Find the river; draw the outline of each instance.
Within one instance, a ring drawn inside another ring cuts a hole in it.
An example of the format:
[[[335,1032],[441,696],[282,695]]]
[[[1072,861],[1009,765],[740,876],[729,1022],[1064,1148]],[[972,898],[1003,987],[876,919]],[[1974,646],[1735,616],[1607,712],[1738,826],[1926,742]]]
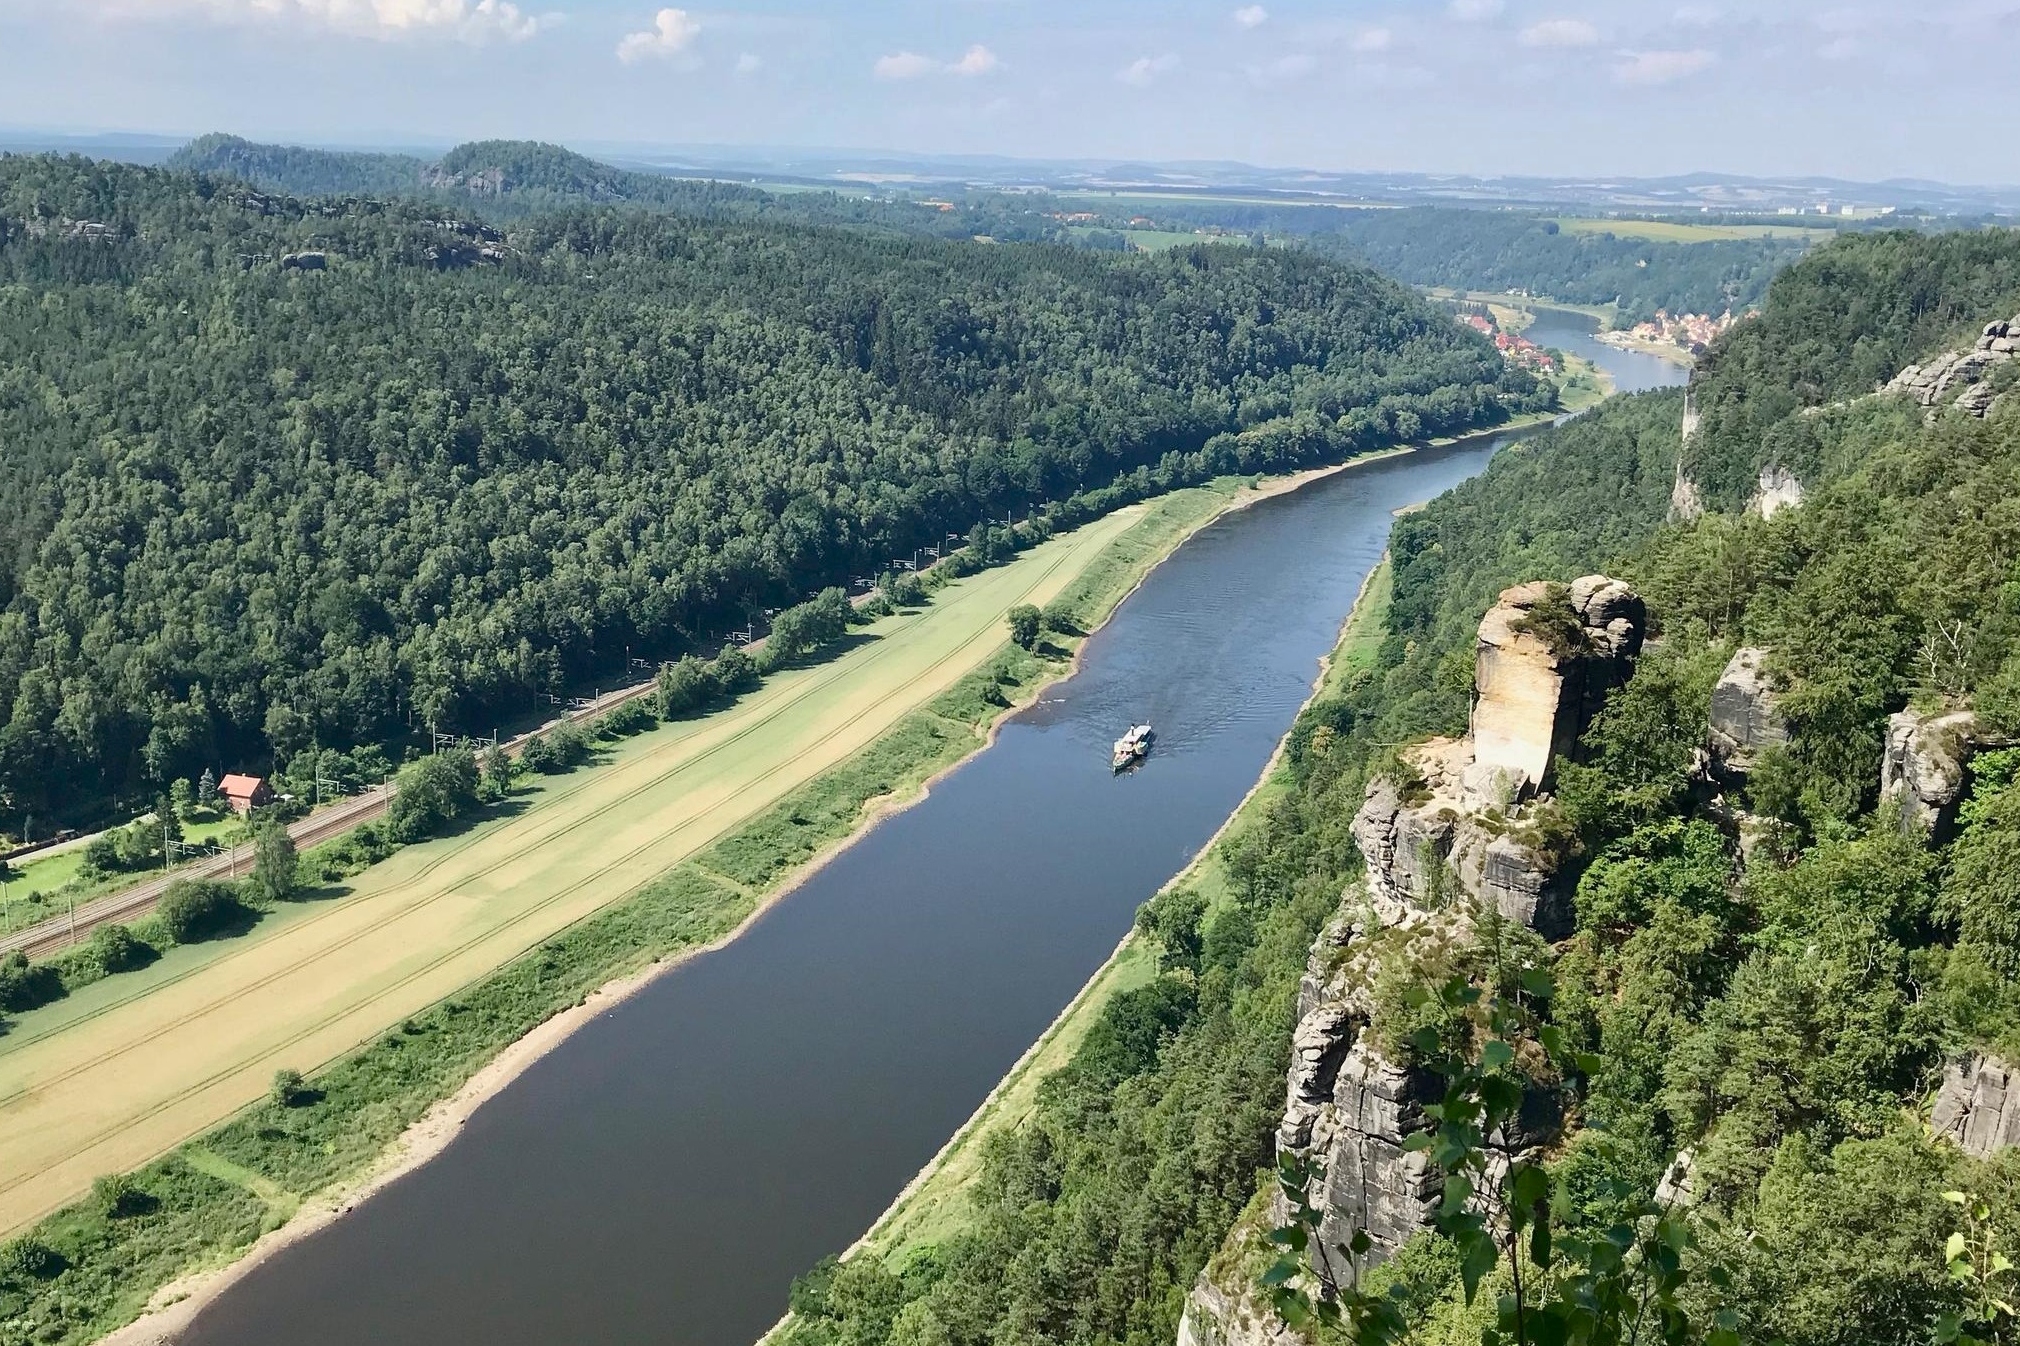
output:
[[[729,946],[680,967],[593,1021],[478,1110],[446,1152],[326,1229],[279,1253],[201,1312],[183,1340],[210,1346],[434,1346],[461,1341],[500,1346],[747,1346],[782,1313],[791,1278],[859,1237],[1105,959],[1142,903],[1188,861],[1240,801],[1299,707],[1400,507],[1432,497],[1481,470],[1502,438],[1371,463],[1224,517],[1166,560],[1088,644],[1080,671],[1008,723],[996,742],[826,866]],[[1112,777],[1107,745],[1131,720],[1155,724],[1157,745],[1141,771]],[[1613,366],[1631,357],[1569,330],[1548,341]]]

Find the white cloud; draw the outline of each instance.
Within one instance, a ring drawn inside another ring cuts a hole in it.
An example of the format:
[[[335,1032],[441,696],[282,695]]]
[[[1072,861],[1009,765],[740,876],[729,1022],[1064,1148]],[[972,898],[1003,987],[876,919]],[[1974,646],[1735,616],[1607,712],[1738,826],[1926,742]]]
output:
[[[947,65],[948,72],[957,76],[972,77],[990,73],[1000,67],[1000,61],[990,49],[980,44],[970,45],[959,60]]]
[[[1660,85],[1684,78],[1708,67],[1716,59],[1710,51],[1702,49],[1686,50],[1625,51],[1613,72],[1616,82],[1629,85]]]
[[[1505,7],[1505,0],[1450,0],[1448,9],[1453,18],[1468,22],[1480,21],[1493,18],[1499,15]]]
[[[525,40],[557,20],[528,15],[510,0],[97,0],[84,6],[112,18],[167,18],[198,14],[221,23],[304,23],[348,35],[389,39],[425,36],[444,36],[477,43],[496,38],[511,41]]]
[[[1592,24],[1582,20],[1561,18],[1541,21],[1523,30],[1519,38],[1522,45],[1533,47],[1589,47],[1599,43],[1600,34]]]
[[[903,51],[880,57],[873,66],[873,73],[877,78],[891,80],[903,80],[916,78],[931,73],[939,68],[939,63],[928,57],[911,51]]]
[[[989,74],[1001,67],[1000,59],[986,46],[976,44],[969,47],[957,60],[943,61],[908,50],[882,56],[873,64],[873,74],[880,80],[909,80],[933,74],[944,74],[963,77],[974,77]]]
[[[1259,4],[1250,4],[1234,11],[1232,17],[1239,26],[1249,29],[1257,28],[1266,22],[1269,16],[1267,9]]]
[[[1116,77],[1119,81],[1138,87],[1147,87],[1160,75],[1176,68],[1181,63],[1175,54],[1166,53],[1161,55],[1140,57],[1117,72]]]
[[[670,58],[688,51],[701,31],[701,24],[685,10],[674,8],[663,8],[655,15],[652,29],[626,34],[616,46],[616,55],[620,61],[629,64],[645,60]]]
[[[1372,27],[1359,32],[1350,42],[1351,50],[1357,53],[1369,54],[1388,50],[1393,44],[1393,32],[1385,27]]]

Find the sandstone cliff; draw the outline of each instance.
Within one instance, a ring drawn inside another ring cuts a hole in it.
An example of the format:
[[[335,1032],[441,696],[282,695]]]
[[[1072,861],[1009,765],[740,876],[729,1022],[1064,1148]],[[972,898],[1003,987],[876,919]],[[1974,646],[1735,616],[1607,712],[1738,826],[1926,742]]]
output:
[[[1475,692],[1466,735],[1423,743],[1401,755],[1404,779],[1374,779],[1351,827],[1367,868],[1312,949],[1301,991],[1277,1148],[1312,1158],[1324,1176],[1313,1202],[1321,1211],[1319,1256],[1336,1263],[1356,1230],[1368,1233],[1370,1266],[1384,1260],[1430,1223],[1442,1195],[1442,1174],[1404,1142],[1427,1124],[1424,1108],[1442,1095],[1442,1082],[1431,1071],[1389,1056],[1374,1031],[1375,988],[1384,968],[1403,960],[1418,965],[1471,942],[1481,913],[1487,910],[1551,936],[1569,929],[1569,902],[1553,884],[1556,863],[1547,841],[1553,767],[1570,752],[1641,650],[1645,616],[1641,600],[1626,584],[1595,574],[1567,586],[1523,585],[1505,591],[1481,622],[1476,647]],[[1279,1198],[1251,1214],[1200,1278],[1188,1301],[1180,1346],[1284,1346],[1285,1330],[1252,1289],[1262,1229],[1286,1217]],[[1521,1124],[1493,1140],[1504,1163],[1552,1141],[1559,1123],[1555,1100],[1539,1089],[1528,1099]]]
[[[2006,391],[2015,385],[2013,364],[2020,355],[2020,314],[2011,320],[1988,323],[1972,347],[1943,353],[1924,365],[1910,365],[1885,386],[1885,392],[1904,394],[1934,413],[1947,406],[1983,418]]]

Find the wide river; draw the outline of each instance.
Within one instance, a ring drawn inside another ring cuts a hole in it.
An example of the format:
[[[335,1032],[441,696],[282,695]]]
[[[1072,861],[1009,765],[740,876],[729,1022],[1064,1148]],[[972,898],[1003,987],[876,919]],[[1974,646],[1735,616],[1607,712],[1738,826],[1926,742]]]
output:
[[[492,1346],[747,1346],[783,1312],[790,1279],[858,1238],[1104,960],[1143,903],[1205,843],[1250,787],[1304,699],[1361,583],[1383,551],[1395,509],[1430,498],[1483,469],[1499,439],[1371,463],[1224,517],[1166,560],[1089,643],[1081,670],[1007,725],[997,742],[835,859],[726,948],[683,965],[585,1027],[479,1110],[445,1153],[325,1230],[274,1257],[204,1311],[184,1339],[209,1346],[430,1346],[477,1341]],[[1683,370],[1595,343],[1577,315],[1542,314],[1530,337],[1599,360],[1625,390],[1681,380]],[[1159,730],[1155,750],[1139,772],[1111,777],[1107,745],[1132,720],[1148,718]]]

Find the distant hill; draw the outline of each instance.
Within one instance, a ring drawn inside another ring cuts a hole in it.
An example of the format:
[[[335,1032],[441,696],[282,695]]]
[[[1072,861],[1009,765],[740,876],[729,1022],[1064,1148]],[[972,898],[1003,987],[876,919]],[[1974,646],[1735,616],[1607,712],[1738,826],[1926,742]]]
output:
[[[1027,204],[994,198],[943,208],[867,199],[825,190],[777,194],[738,184],[616,168],[550,143],[493,139],[459,145],[434,162],[409,155],[270,145],[214,132],[194,140],[167,159],[167,168],[231,177],[260,188],[296,196],[365,195],[484,202],[486,215],[509,219],[539,211],[587,206],[627,205],[723,220],[773,219],[949,238],[983,235],[1005,242],[1053,240],[1062,236],[1057,224]]]

